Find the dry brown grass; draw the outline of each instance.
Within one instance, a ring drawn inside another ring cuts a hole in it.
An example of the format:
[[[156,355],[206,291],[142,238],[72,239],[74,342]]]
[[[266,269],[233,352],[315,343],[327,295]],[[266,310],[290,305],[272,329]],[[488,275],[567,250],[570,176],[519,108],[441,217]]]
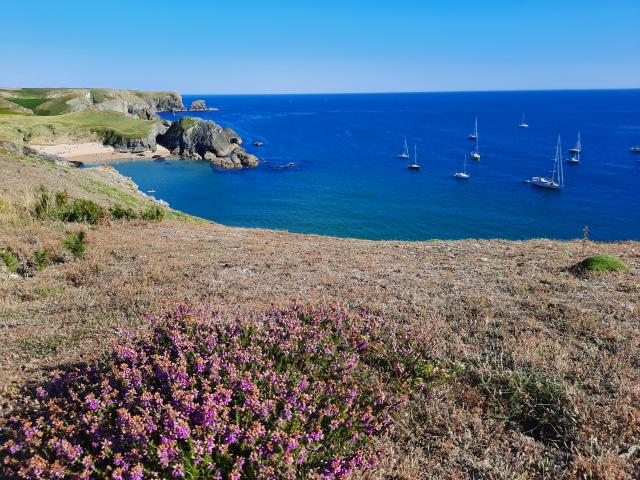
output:
[[[640,456],[634,446],[640,443],[640,244],[632,241],[610,244],[537,240],[522,242],[496,241],[378,242],[341,239],[171,221],[157,222],[114,222],[93,228],[56,222],[1,223],[0,246],[10,246],[28,257],[40,246],[61,250],[61,240],[68,232],[85,228],[90,243],[84,259],[53,265],[30,278],[8,279],[0,272],[0,325],[4,337],[0,345],[0,381],[3,395],[2,416],[8,415],[19,397],[20,388],[42,377],[48,369],[94,357],[106,347],[118,326],[139,327],[142,315],[179,302],[208,303],[231,313],[245,313],[297,301],[309,304],[340,304],[384,313],[390,321],[421,329],[435,356],[461,361],[466,373],[429,391],[422,399],[414,401],[385,438],[375,440],[386,454],[380,468],[362,478],[508,479],[561,478],[592,479],[638,479]],[[580,421],[565,446],[535,438],[497,413],[500,393],[484,386],[479,380],[536,373],[566,388],[567,403]],[[66,190],[107,204],[111,199],[85,191],[75,183],[84,170],[59,175],[56,168],[20,166],[32,175],[12,186],[0,179],[0,194],[12,199],[16,184],[28,188],[67,177]],[[567,268],[593,253],[619,256],[629,267],[628,271],[580,277],[573,276]]]

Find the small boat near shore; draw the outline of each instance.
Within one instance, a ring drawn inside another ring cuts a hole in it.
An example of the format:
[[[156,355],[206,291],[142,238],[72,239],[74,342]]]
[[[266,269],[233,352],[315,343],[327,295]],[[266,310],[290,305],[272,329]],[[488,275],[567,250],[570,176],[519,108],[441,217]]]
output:
[[[640,146],[635,146],[631,147],[630,151],[633,153],[640,153]]]
[[[264,142],[260,141],[256,141],[255,143],[254,141],[254,146],[259,147],[260,147],[264,146]]]
[[[557,142],[553,168],[551,177],[534,177],[524,182],[540,188],[559,190],[564,187],[564,181],[562,161],[561,144],[561,138],[559,134]]]

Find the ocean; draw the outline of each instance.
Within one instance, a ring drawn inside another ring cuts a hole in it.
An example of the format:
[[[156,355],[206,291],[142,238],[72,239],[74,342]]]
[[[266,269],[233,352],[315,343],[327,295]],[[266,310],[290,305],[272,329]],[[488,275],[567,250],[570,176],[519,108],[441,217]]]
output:
[[[640,90],[611,91],[558,91],[395,94],[184,96],[185,104],[200,98],[220,111],[162,115],[171,120],[187,114],[202,117],[238,131],[248,151],[265,160],[258,168],[224,172],[203,161],[119,161],[113,165],[145,190],[156,190],[153,195],[169,202],[174,208],[230,226],[256,227],[352,238],[414,240],[480,238],[528,239],[532,238],[581,239],[586,225],[591,239],[609,241],[640,238],[640,154],[632,154],[629,147],[640,144]],[[580,131],[582,138],[582,162],[578,165],[564,164],[565,188],[560,191],[542,190],[522,182],[525,178],[548,175],[552,167],[556,138],[561,135],[565,160]],[[468,181],[452,178],[475,145],[468,137],[478,116],[480,162],[467,161]],[[409,171],[406,160],[398,159],[406,137],[412,154],[416,145],[421,171]],[[529,129],[518,129],[524,112]],[[264,147],[254,147],[255,140],[264,142]]]

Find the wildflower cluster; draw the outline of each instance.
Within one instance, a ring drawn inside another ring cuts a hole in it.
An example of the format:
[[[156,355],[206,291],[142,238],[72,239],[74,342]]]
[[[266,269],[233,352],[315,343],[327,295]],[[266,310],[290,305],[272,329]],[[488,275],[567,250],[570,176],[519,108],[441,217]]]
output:
[[[274,310],[262,318],[226,320],[218,314],[184,306],[160,317],[150,318],[150,332],[138,337],[124,333],[109,356],[96,363],[56,376],[46,388],[38,387],[39,407],[12,419],[0,454],[0,473],[9,478],[108,478],[134,480],[146,478],[276,479],[281,478],[345,478],[352,470],[370,466],[373,459],[366,441],[386,428],[394,409],[403,402],[402,390],[428,381],[434,370],[426,367],[424,351],[412,344],[408,336],[401,337],[387,329],[383,320],[363,312],[356,314],[340,310],[308,310],[297,305],[286,311]]]

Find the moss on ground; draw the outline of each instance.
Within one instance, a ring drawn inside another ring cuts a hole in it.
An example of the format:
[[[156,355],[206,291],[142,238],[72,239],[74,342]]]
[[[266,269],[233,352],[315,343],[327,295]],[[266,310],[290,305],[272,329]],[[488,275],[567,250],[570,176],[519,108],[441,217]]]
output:
[[[610,271],[614,272],[626,270],[627,266],[623,261],[615,257],[604,255],[594,255],[580,262],[572,267],[572,269],[575,273],[582,274],[592,272]]]

